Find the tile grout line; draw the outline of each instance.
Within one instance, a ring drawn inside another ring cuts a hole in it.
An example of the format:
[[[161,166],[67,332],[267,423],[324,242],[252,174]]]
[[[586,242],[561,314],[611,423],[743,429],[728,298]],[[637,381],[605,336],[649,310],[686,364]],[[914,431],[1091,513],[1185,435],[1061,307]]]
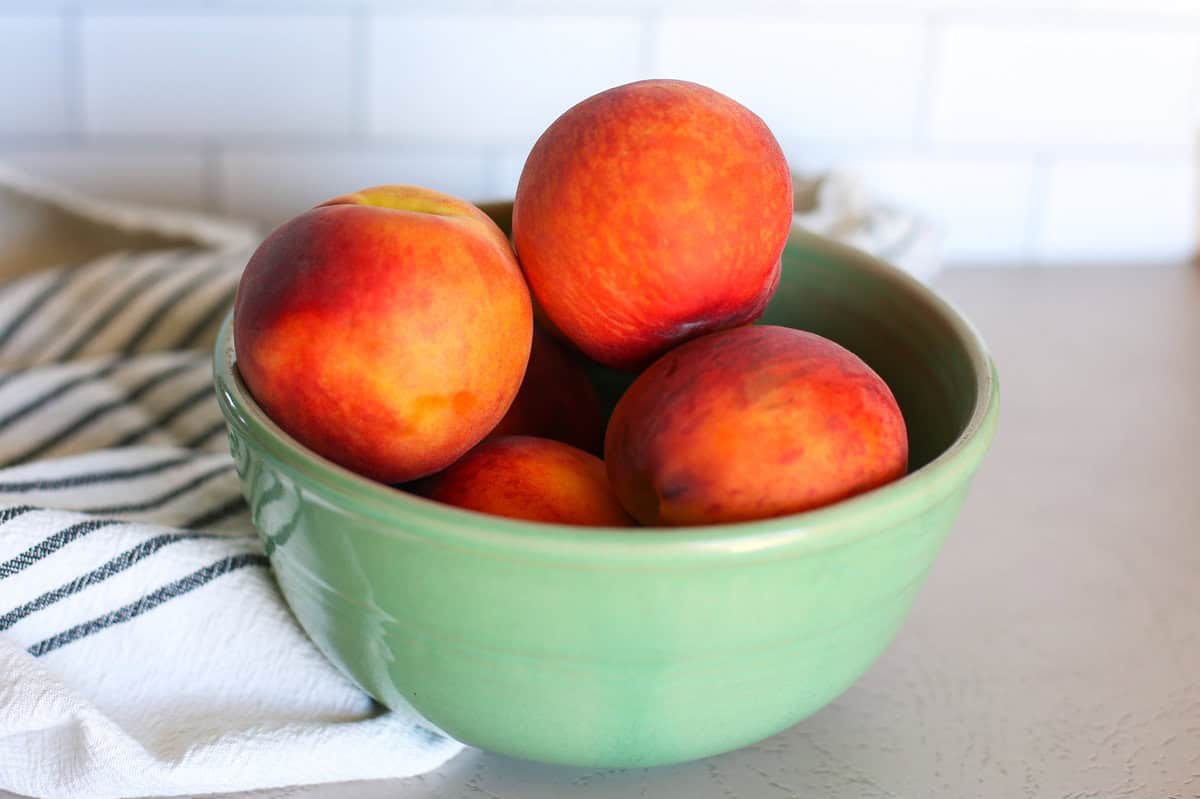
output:
[[[371,68],[373,40],[372,29],[374,14],[366,5],[359,3],[353,7],[350,17],[350,44],[352,51],[350,99],[350,127],[351,135],[360,146],[368,140],[370,131],[370,103],[372,80]]]
[[[1200,36],[1192,44],[1193,52],[1192,56],[1193,62],[1192,67],[1191,84],[1189,88],[1190,106],[1187,115],[1191,118],[1193,130],[1200,129]],[[1195,136],[1190,137],[1192,146],[1189,155],[1192,159],[1196,160],[1196,151],[1194,147]]]
[[[82,27],[82,11],[76,4],[63,7],[59,16],[63,38],[63,69],[65,118],[68,141],[78,144],[84,140],[86,124],[83,87],[84,77]]]
[[[659,58],[662,22],[662,13],[658,10],[653,10],[642,14],[639,18],[639,39],[638,43],[637,68],[639,75],[642,79],[658,77],[660,72]]]
[[[922,13],[941,13],[951,22],[978,22],[989,25],[1028,25],[1077,29],[1080,25],[1095,29],[1146,31],[1180,31],[1200,29],[1200,14],[1164,9],[1126,12],[1102,9],[1081,11],[1066,5],[1048,9],[1031,5],[1006,8],[963,8],[929,0],[914,0],[909,8],[898,8],[892,3],[864,4],[848,8],[830,0],[798,3],[752,2],[743,4],[737,15],[782,18],[856,21],[864,17],[896,19]],[[480,11],[478,4],[466,1],[413,3],[402,11],[393,11],[391,2],[372,0],[303,1],[286,6],[266,0],[232,3],[195,1],[171,8],[147,0],[139,3],[95,1],[87,13],[102,16],[248,16],[301,17],[326,16],[363,8],[396,16],[412,13],[463,15]],[[672,10],[690,16],[729,16],[728,7],[715,4],[684,5],[670,0],[630,0],[614,4],[597,0],[560,7],[547,0],[504,0],[487,4],[482,13],[505,15],[573,17],[590,16],[638,16]],[[0,11],[0,18],[56,13],[74,7],[74,3],[40,3],[33,0],[10,0]]]
[[[1200,15],[1165,11],[1124,12],[1107,10],[1081,11],[1069,8],[1036,9],[1032,7],[1004,8],[971,8],[937,7],[947,24],[963,24],[996,30],[1011,29],[1029,29],[1098,32],[1118,32],[1134,34],[1161,33],[1177,33],[1188,34],[1200,31]]]
[[[918,70],[918,88],[912,135],[913,153],[924,154],[932,152],[934,148],[931,139],[934,106],[936,94],[935,90],[940,70],[939,48],[943,31],[943,22],[940,14],[934,12],[927,15],[923,23],[924,33],[922,50]]]
[[[1022,250],[1024,261],[1033,264],[1040,263],[1039,249],[1046,222],[1045,217],[1048,211],[1050,185],[1054,159],[1049,151],[1043,150],[1033,156],[1033,170],[1030,188],[1030,201],[1026,225],[1026,236]]]
[[[1024,141],[952,140],[931,143],[926,152],[912,153],[905,146],[909,139],[899,135],[894,138],[787,138],[788,145],[815,147],[839,146],[852,151],[865,149],[901,153],[916,157],[927,155],[952,159],[1013,160],[1027,161],[1045,153],[1070,148],[1072,158],[1135,164],[1173,164],[1181,161],[1175,154],[1164,156],[1156,143],[1066,141],[1051,146]],[[265,134],[216,132],[208,134],[133,133],[88,133],[85,137],[89,147],[124,149],[144,147],[157,148],[196,149],[217,136],[222,145],[235,148],[284,150],[300,153],[352,144],[364,150],[406,148],[438,153],[451,152],[482,144],[478,138],[446,138],[424,135],[386,134],[368,137],[364,142],[354,141],[344,134],[307,134],[299,133]],[[0,148],[41,150],[54,149],[72,144],[74,138],[65,134],[0,133]],[[529,144],[524,138],[503,137],[486,141],[489,146],[511,149]]]

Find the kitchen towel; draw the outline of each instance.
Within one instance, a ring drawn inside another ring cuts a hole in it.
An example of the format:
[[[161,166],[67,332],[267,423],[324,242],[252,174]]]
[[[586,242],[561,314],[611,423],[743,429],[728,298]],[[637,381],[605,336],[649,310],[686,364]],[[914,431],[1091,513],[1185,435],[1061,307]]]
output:
[[[463,748],[408,708],[384,711],[324,659],[299,628],[276,589],[244,505],[211,383],[210,351],[217,325],[230,307],[238,276],[258,236],[251,228],[182,215],[95,202],[0,171],[0,789],[37,797],[113,797],[210,793],[300,784],[409,776],[435,768]]]
[[[837,169],[825,172],[794,173],[794,225],[866,251],[897,266],[925,282],[936,275],[942,267],[943,232],[937,225],[912,209],[886,201],[875,195],[865,181],[852,170]]]
[[[210,347],[259,232],[204,217],[100,202],[0,169],[0,789],[38,797],[105,797],[183,795],[412,775],[435,768],[463,748],[408,708],[382,710],[326,661],[303,634],[281,599],[249,521],[211,386]],[[927,278],[938,266],[933,230],[907,213],[874,205],[852,174],[797,176],[797,224],[882,255]]]

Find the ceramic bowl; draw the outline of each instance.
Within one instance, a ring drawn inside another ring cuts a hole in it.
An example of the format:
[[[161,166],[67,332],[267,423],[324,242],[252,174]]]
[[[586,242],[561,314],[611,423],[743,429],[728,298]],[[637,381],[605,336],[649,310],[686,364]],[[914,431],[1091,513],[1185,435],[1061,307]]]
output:
[[[455,738],[484,749],[539,761],[594,767],[636,767],[685,761],[738,748],[781,731],[820,709],[848,688],[886,648],[902,622],[951,525],[994,432],[998,406],[996,373],[980,337],[966,320],[932,291],[885,262],[816,236],[795,232],[784,252],[782,282],[763,321],[816,331],[860,354],[889,383],[904,413],[910,438],[910,473],[896,482],[821,509],[763,521],[682,529],[607,530],[525,523],[443,506],[357,476],[304,448],[266,417],[237,375],[234,344],[228,319],[215,348],[215,381],[244,491],[283,595],[312,640],[335,664],[385,706],[410,705]]]

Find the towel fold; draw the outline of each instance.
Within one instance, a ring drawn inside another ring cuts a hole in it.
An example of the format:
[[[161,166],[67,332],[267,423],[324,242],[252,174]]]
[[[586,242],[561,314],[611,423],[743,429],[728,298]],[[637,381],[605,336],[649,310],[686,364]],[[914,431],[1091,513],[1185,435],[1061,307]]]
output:
[[[109,206],[0,172],[0,492],[0,789],[38,797],[112,797],[211,793],[299,784],[410,776],[436,767],[463,748],[408,708],[385,711],[333,667],[305,637],[277,591],[242,497],[211,384],[210,349],[216,328],[230,307],[238,276],[257,237],[252,230],[196,217]]]
[[[258,234],[249,228],[192,215],[105,204],[0,169],[0,789],[33,796],[72,799],[207,793],[412,775],[434,769],[463,748],[408,708],[382,709],[324,659],[299,628],[279,595],[243,501],[211,385],[210,347]],[[906,213],[873,205],[852,175],[797,177],[797,224],[891,259],[923,278],[939,266],[937,232]]]

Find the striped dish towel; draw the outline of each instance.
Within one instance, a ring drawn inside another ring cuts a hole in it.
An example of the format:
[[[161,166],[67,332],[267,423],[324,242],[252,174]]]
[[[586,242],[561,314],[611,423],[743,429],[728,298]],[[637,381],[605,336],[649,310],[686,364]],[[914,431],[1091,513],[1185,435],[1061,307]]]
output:
[[[910,209],[892,204],[875,196],[861,176],[852,171],[837,169],[823,172],[793,173],[794,201],[794,226],[844,243],[886,260],[924,282],[933,278],[943,267],[943,230],[925,216]]]
[[[109,797],[192,794],[412,775],[435,768],[462,748],[407,708],[384,712],[326,661],[304,635],[280,598],[243,502],[211,384],[210,347],[256,237],[251,230],[197,218],[95,203],[0,170],[0,637],[0,789],[37,797]]]

